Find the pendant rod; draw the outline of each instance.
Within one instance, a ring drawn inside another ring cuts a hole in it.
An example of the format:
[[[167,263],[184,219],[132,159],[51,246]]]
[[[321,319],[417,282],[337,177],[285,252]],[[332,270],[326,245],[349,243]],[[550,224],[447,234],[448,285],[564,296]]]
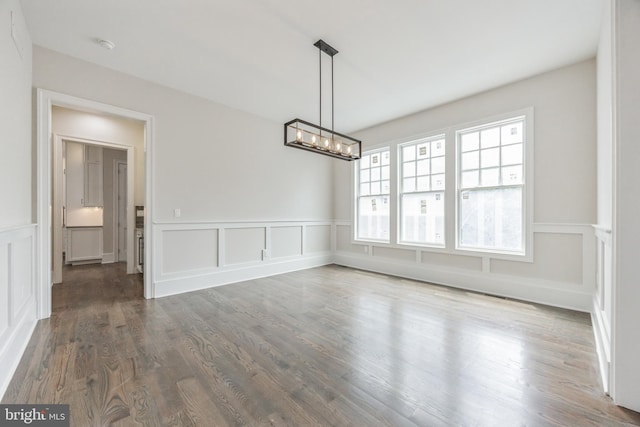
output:
[[[319,114],[320,118],[319,123],[320,127],[322,127],[322,53],[321,49],[318,49],[319,55],[319,90],[320,94],[319,99],[320,100],[319,107]]]
[[[331,56],[331,125],[332,133],[334,130],[334,65],[333,56]]]

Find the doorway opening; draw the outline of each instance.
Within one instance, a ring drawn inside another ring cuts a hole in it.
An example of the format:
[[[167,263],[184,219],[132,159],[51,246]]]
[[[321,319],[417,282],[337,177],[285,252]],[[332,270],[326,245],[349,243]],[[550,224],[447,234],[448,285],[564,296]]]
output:
[[[37,89],[38,116],[37,121],[38,164],[37,191],[38,251],[37,288],[38,318],[45,318],[51,315],[52,296],[51,287],[53,282],[62,280],[63,238],[69,238],[64,244],[65,262],[71,261],[80,264],[91,262],[98,265],[122,262],[127,275],[137,272],[133,249],[135,240],[136,220],[136,205],[144,206],[143,219],[150,216],[151,192],[151,155],[153,120],[151,116],[137,112],[45,90]],[[76,198],[80,195],[79,208],[80,219],[97,218],[102,214],[102,229],[99,223],[76,223],[77,228],[94,226],[93,234],[80,232],[71,237],[63,235],[63,222],[68,225],[70,211],[64,202],[68,197],[62,190],[67,159],[62,160],[66,144],[77,144],[75,154],[81,153],[82,167],[76,167],[76,173],[81,177],[82,191],[76,190]],[[150,250],[144,253],[144,298],[152,298],[152,254]],[[111,189],[110,206],[105,206],[105,185]],[[134,138],[125,137],[127,127],[136,129]],[[140,229],[149,229],[148,219]],[[119,122],[124,128],[112,125]],[[105,163],[105,152],[108,159]]]
[[[64,271],[70,271],[66,267],[90,264],[107,264],[119,262],[127,263],[127,236],[129,228],[127,222],[128,200],[136,197],[128,192],[127,178],[128,150],[103,141],[91,141],[54,134],[54,166],[52,248],[53,284],[62,283]],[[60,118],[59,109],[54,108],[54,129],[56,125],[55,120]],[[68,109],[64,114],[77,116],[79,114]],[[133,270],[125,267],[126,272]]]

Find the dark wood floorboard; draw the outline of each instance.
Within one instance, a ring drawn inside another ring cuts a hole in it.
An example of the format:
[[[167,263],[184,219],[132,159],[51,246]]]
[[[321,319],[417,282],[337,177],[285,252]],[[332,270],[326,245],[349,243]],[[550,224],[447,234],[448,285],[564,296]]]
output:
[[[52,318],[39,322],[2,403],[69,403],[72,426],[571,426],[640,426],[640,414],[614,406],[601,389],[590,319],[587,314],[494,297],[335,266],[322,267],[154,300],[143,300],[141,275],[126,275],[124,264],[65,267],[63,284],[54,286]]]

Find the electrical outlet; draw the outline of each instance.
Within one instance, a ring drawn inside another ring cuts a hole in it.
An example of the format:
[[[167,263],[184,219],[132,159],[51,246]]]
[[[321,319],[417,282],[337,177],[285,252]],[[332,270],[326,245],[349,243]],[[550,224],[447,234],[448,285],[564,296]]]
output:
[[[177,208],[175,209],[174,210],[174,218],[179,218],[181,215],[181,209]]]

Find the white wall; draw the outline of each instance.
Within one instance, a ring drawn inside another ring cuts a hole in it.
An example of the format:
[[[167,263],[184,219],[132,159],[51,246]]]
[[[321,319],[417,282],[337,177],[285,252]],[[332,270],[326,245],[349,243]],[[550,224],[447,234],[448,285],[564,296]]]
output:
[[[32,186],[31,91],[31,43],[21,10],[20,2],[16,0],[3,0],[0,4],[0,105],[0,128],[3,134],[0,140],[0,192],[1,207],[0,214],[0,397],[3,395],[30,337],[36,321],[35,276],[35,227],[32,223]],[[15,33],[18,41],[18,48],[12,37],[12,13]]]
[[[342,264],[374,269],[436,282],[561,306],[590,311],[594,280],[595,244],[591,226],[596,220],[596,65],[593,59],[566,67],[358,132],[356,136],[363,140],[363,149],[367,150],[397,140],[531,107],[534,111],[534,263],[494,259],[491,255],[473,256],[432,252],[415,248],[407,249],[388,248],[382,251],[379,245],[362,245],[352,242],[351,206],[352,202],[351,165],[335,163],[335,217],[342,222],[338,225],[337,260]]]
[[[283,220],[324,220],[332,217],[332,186],[331,159],[283,146],[283,124],[273,122],[199,98],[35,46],[34,57],[33,87],[43,88],[150,114],[155,117],[154,175],[154,220],[162,222],[174,220],[173,213],[175,208],[181,209],[181,221]]]
[[[2,207],[0,219],[0,228],[31,223],[32,218],[31,155],[32,151],[31,138],[31,41],[24,22],[19,1],[8,0],[0,2],[0,62],[0,116],[0,128],[3,134],[0,141],[2,153],[0,157],[0,194],[2,198]],[[20,52],[11,36],[11,15],[13,11]]]
[[[154,117],[152,172],[153,187],[151,217],[147,216],[153,239],[152,267],[149,271],[152,278],[152,295],[162,296],[331,262],[331,241],[327,246],[326,231],[318,233],[316,227],[323,227],[331,232],[333,207],[331,159],[286,147],[283,143],[283,124],[274,122],[41,48],[34,47],[33,86],[149,114]],[[235,236],[248,234],[250,241],[238,246]],[[277,227],[291,227],[301,232],[283,232]],[[263,239],[255,239],[252,233],[259,233]],[[173,215],[176,208],[180,210],[181,217]]]

